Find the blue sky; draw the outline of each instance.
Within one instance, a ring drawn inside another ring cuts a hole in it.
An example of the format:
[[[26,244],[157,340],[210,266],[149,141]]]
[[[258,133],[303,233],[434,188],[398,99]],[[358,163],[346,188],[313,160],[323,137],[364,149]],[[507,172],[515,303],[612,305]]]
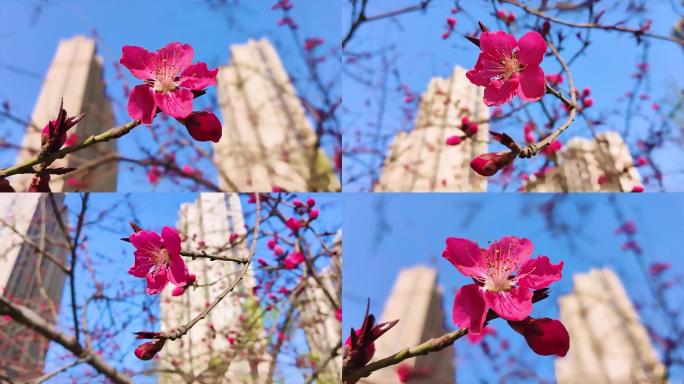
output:
[[[444,307],[448,329],[456,329],[451,319],[451,307],[456,288],[473,282],[459,274],[452,265],[441,257],[447,237],[466,237],[482,244],[509,235],[529,238],[534,243],[534,255],[546,255],[555,263],[564,261],[563,279],[551,285],[551,297],[534,306],[533,316],[558,318],[556,297],[572,290],[572,274],[586,271],[594,267],[611,267],[619,274],[632,300],[639,303],[653,303],[634,254],[619,250],[625,238],[612,233],[619,225],[608,195],[556,195],[562,201],[554,212],[555,221],[568,225],[569,233],[558,233],[545,220],[539,209],[552,195],[497,194],[493,196],[468,194],[345,194],[343,223],[345,229],[343,291],[343,336],[348,337],[350,327],[359,328],[365,310],[366,298],[371,297],[371,311],[379,317],[400,269],[421,264],[437,268],[440,283],[445,294]],[[639,230],[636,239],[645,251],[643,258],[647,265],[655,261],[671,262],[673,266],[669,277],[683,274],[679,244],[684,223],[684,196],[677,194],[647,194],[641,196],[617,195],[617,203],[626,218],[637,221]],[[471,383],[483,378],[488,382],[498,382],[479,347],[463,339],[456,342],[458,383]],[[535,355],[524,342],[523,338],[509,329],[505,322],[498,320],[491,323],[501,337],[510,342],[511,350],[532,366],[541,377],[553,379],[553,358]],[[680,301],[682,285],[670,289],[667,299],[675,309]],[[684,371],[673,371],[674,382],[684,379]],[[657,327],[660,321],[649,316],[652,325]],[[489,344],[495,351],[498,344]]]
[[[198,196],[194,193],[142,193],[129,196],[122,194],[91,194],[91,209],[87,219],[94,220],[105,210],[106,215],[87,230],[88,252],[81,253],[82,261],[85,254],[92,259],[96,278],[113,286],[104,290],[111,295],[118,291],[120,283],[127,289],[134,288],[140,291],[144,290],[144,281],[126,274],[133,261],[132,246],[118,239],[130,235],[131,231],[127,221],[134,220],[145,228],[158,231],[165,225],[175,226],[178,216],[178,209],[181,203],[195,201]],[[110,347],[109,352],[115,351],[114,356],[121,359],[123,367],[138,370],[145,365],[132,354],[139,341],[134,339],[133,332],[159,329],[158,323],[151,324],[139,316],[139,308],[145,302],[153,309],[152,313],[158,313],[158,298],[145,295],[137,295],[129,300],[113,304],[113,309],[118,325],[130,321],[123,332],[107,342]],[[314,197],[321,212],[316,224],[318,230],[335,232],[341,227],[342,207],[336,194],[298,194],[297,197],[305,201],[309,196]],[[77,278],[77,290],[82,294],[76,298],[82,303],[84,293],[93,292],[92,280],[84,268],[79,268]],[[90,327],[108,325],[109,311],[93,306],[89,316]],[[70,314],[70,298],[66,286],[61,303],[60,324],[68,328],[72,322]],[[279,365],[284,377],[289,380],[301,379],[301,374],[286,355]],[[53,343],[48,353],[46,372],[65,364],[55,359],[65,351],[59,346]],[[75,214],[80,210],[81,199],[79,194],[68,194],[66,200],[71,212],[70,219],[71,224],[76,222]],[[247,195],[242,195],[241,200],[247,223],[252,224],[254,205],[247,202]],[[271,251],[266,248],[266,238],[257,244],[257,257],[270,258]],[[292,341],[300,350],[305,347],[302,333],[295,332]],[[155,383],[157,378],[136,376],[135,383]],[[82,367],[71,370],[78,377],[78,372],[83,372]],[[111,348],[112,343],[120,344],[119,350]]]
[[[156,0],[148,1],[126,0],[87,1],[77,0],[49,1],[3,0],[0,6],[0,82],[4,85],[0,90],[0,101],[9,100],[13,114],[29,119],[42,83],[42,79],[52,59],[59,40],[80,34],[90,36],[96,31],[99,54],[104,58],[108,95],[114,99],[116,122],[120,124],[129,121],[121,82],[115,78],[113,63],[119,60],[123,45],[138,45],[153,51],[174,40],[193,45],[195,52],[195,60],[205,61],[212,68],[230,62],[229,45],[243,43],[250,38],[268,37],[275,45],[288,72],[301,79],[305,74],[304,63],[287,28],[276,26],[282,12],[270,10],[275,1],[267,0],[240,1],[238,6],[209,7],[210,2],[217,5],[217,1],[184,0],[176,1]],[[324,38],[326,42],[319,52],[328,52],[340,39],[339,0],[325,0],[321,1],[295,0],[292,16],[299,24],[299,32],[302,39],[315,36]],[[137,168],[135,172],[129,172],[130,165],[124,164],[119,169],[118,191],[151,191],[144,172]],[[152,135],[145,129],[137,129],[118,143],[119,152],[137,158],[144,157],[138,149],[139,144],[148,142]],[[0,132],[9,132],[8,141],[18,144],[25,128],[4,119],[0,121]],[[339,61],[330,58],[319,65],[324,81],[332,81],[339,73]],[[301,81],[296,84],[297,91],[318,102],[320,96],[309,81]],[[13,164],[16,155],[13,151],[1,150],[0,155],[0,168]],[[202,170],[208,178],[216,180],[216,174],[209,162],[191,163]],[[156,189],[162,191],[183,191],[189,188],[163,181]],[[212,86],[209,93],[195,102],[195,110],[208,105],[215,94]],[[179,157],[179,164],[191,162],[192,151]],[[26,71],[29,75],[21,75],[7,69],[8,65]],[[128,81],[133,85],[135,79],[124,69]],[[330,152],[333,142],[326,141],[322,144]],[[337,83],[332,93],[339,95]],[[211,147],[206,143],[202,143],[203,148]]]
[[[347,47],[348,52],[379,52],[380,48],[394,45],[394,50],[388,48],[388,57],[396,60],[396,68],[401,82],[406,84],[419,95],[425,90],[430,79],[435,76],[449,76],[456,65],[472,69],[479,50],[460,36],[477,30],[476,21],[481,20],[493,30],[504,28],[493,19],[491,2],[483,0],[459,1],[466,11],[451,15],[453,1],[436,0],[425,13],[417,12],[402,15],[396,19],[387,19],[363,24]],[[575,62],[571,68],[577,88],[590,87],[595,103],[590,116],[597,118],[599,110],[607,115],[609,121],[601,130],[614,129],[621,131],[624,127],[625,103],[617,103],[617,99],[633,88],[631,76],[642,54],[642,46],[636,46],[632,36],[594,31],[591,35],[592,43],[586,54]],[[371,61],[361,61],[363,70],[348,65],[346,71],[374,81],[373,89],[360,85],[350,76],[343,76],[345,147],[357,146],[356,133],[368,136],[373,134],[378,119],[382,72],[378,57]],[[651,78],[642,89],[652,95],[652,99],[644,102],[645,119],[634,119],[634,130],[628,139],[632,143],[655,118],[650,109],[651,102],[658,101],[667,110],[668,99],[684,88],[684,51],[675,43],[653,40],[650,47]],[[398,84],[395,74],[391,72],[384,115],[383,133],[387,136],[381,147],[384,154],[393,132],[409,129],[413,121],[408,126],[402,125],[404,96],[397,88]],[[667,190],[682,191],[684,187],[681,171],[681,148],[671,146],[657,152],[657,160],[663,168]],[[646,16],[653,19],[652,32],[668,35],[672,26],[681,16],[673,12],[669,1],[647,2],[651,12]],[[407,0],[390,1],[370,1],[367,13],[370,17],[416,2]],[[530,17],[524,18],[517,8],[501,4],[502,9],[514,12],[518,17],[518,30],[514,34],[519,38],[537,20]],[[562,138],[563,143],[571,135],[589,137],[590,133],[583,121],[577,121]],[[493,129],[510,133],[522,141],[522,122],[512,122]],[[365,177],[344,185],[346,191],[368,190],[371,178]],[[357,161],[346,160],[345,165],[345,180],[359,175],[362,171]],[[448,16],[457,18],[456,30],[448,40],[441,39]],[[551,57],[547,57],[541,65],[546,73],[558,73],[561,66]],[[614,22],[625,16],[621,11],[627,2],[619,2],[623,5],[615,12],[609,11],[602,22]],[[345,33],[350,23],[350,4],[344,1],[342,19]],[[361,160],[377,165],[380,160],[376,157],[360,156]],[[574,38],[568,38],[569,52],[575,52]],[[618,2],[600,2],[598,9],[603,9]],[[541,114],[538,105],[528,109],[537,117]],[[570,12],[562,17],[573,20],[578,17]],[[639,19],[629,19],[628,25],[639,25]],[[360,143],[367,146],[373,142],[368,138]],[[495,191],[500,189],[490,183],[489,191]]]

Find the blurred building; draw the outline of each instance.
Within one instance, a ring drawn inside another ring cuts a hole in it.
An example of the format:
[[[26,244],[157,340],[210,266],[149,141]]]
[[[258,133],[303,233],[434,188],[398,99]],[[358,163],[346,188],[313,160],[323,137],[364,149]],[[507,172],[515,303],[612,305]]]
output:
[[[17,164],[36,156],[40,150],[42,129],[51,121],[57,118],[61,101],[70,117],[86,112],[86,117],[68,133],[74,133],[81,139],[104,132],[115,125],[111,104],[105,93],[102,59],[97,54],[95,40],[81,36],[76,36],[70,39],[61,40],[51,64],[48,70],[31,118],[31,123],[27,128],[17,160]],[[51,167],[76,167],[80,169],[66,178],[52,175],[51,190],[55,192],[85,190],[96,192],[111,192],[116,190],[117,176],[117,153],[115,140],[94,145],[55,161]],[[11,176],[12,184],[19,191],[25,191],[31,183],[32,174]]]
[[[380,321],[383,322],[401,319],[396,325],[375,342],[376,350],[373,361],[380,360],[405,348],[415,346],[431,338],[441,336],[448,332],[445,325],[445,315],[442,309],[443,295],[437,284],[437,270],[423,265],[401,270],[388,298]],[[455,383],[455,358],[452,345],[444,350],[405,360],[400,364],[407,364],[413,373],[410,384],[446,384]],[[380,384],[394,384],[400,382],[396,370],[398,366],[391,366],[377,371],[363,381],[367,383]]]
[[[263,339],[264,335],[258,298],[253,293],[255,282],[251,266],[244,278],[227,297],[218,304],[208,315],[193,326],[188,333],[180,339],[167,343],[160,355],[161,362],[159,383],[194,382],[229,383],[261,383],[267,373],[269,361]],[[181,205],[177,227],[183,239],[182,249],[206,250],[208,254],[244,259],[249,256],[247,242],[239,240],[230,247],[229,236],[233,233],[245,235],[243,215],[238,194],[201,193],[195,202]],[[163,291],[161,299],[161,329],[167,331],[185,324],[197,315],[238,277],[243,264],[231,262],[211,261],[205,258],[185,259],[189,271],[197,276],[197,280],[203,283],[202,287],[188,289],[182,296],[172,298],[170,289]]]
[[[524,186],[526,192],[631,192],[635,186],[641,186],[640,177],[628,148],[618,132],[608,131],[596,135],[596,139],[589,139],[577,137],[570,139],[564,147],[557,153],[559,165],[540,178],[532,176]]]
[[[336,311],[341,304],[342,272],[342,233],[340,229],[331,250],[330,265],[317,272],[317,280],[312,276],[307,277],[303,282],[302,294],[300,299],[302,303],[299,312],[299,323],[306,336],[310,351],[319,364],[329,360],[318,376],[318,383],[340,383],[342,368],[342,332],[341,321],[336,318]]]
[[[430,192],[435,191],[480,192],[486,191],[487,179],[470,170],[469,163],[476,156],[487,152],[489,111],[483,100],[483,89],[472,84],[465,76],[466,70],[457,66],[449,78],[436,77],[431,80],[426,91],[421,98],[414,128],[410,131],[397,134],[390,146],[385,159],[381,175],[374,189],[379,192]],[[471,122],[483,121],[474,137],[466,139],[456,146],[448,146],[445,142],[450,136],[464,136],[460,120],[467,116]]]
[[[230,46],[232,61],[228,66],[221,67],[217,79],[218,99],[223,118],[223,139],[214,146],[214,161],[218,169],[221,189],[232,190],[237,187],[240,192],[269,191],[276,187],[289,191],[340,191],[340,183],[328,157],[322,149],[318,148],[316,134],[304,111],[302,104],[274,48],[266,39],[250,40],[245,44]],[[228,176],[235,186],[226,182],[224,176]]]
[[[52,201],[46,194],[6,194],[0,198],[0,294],[14,302],[28,307],[37,312],[48,322],[56,322],[66,275],[62,269],[44,255],[49,254],[65,266],[68,246],[54,213]],[[0,317],[0,376],[4,375],[18,381],[34,378],[42,375],[45,356],[49,343],[47,339],[17,323]],[[64,225],[68,227],[67,217],[63,208],[63,195],[52,195],[57,209],[61,213]]]
[[[559,298],[560,318],[568,330],[570,337],[570,349],[566,357],[556,359],[556,378],[559,384],[593,383],[599,384],[646,383],[663,383],[665,368],[659,361],[658,357],[650,342],[647,330],[642,324],[621,283],[613,271],[609,269],[593,269],[586,273],[573,275],[574,287],[573,292]]]

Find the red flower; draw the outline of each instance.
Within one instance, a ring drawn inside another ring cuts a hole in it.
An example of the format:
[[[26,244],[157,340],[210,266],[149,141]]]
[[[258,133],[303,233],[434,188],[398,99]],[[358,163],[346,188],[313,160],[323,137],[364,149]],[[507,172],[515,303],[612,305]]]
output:
[[[283,261],[284,265],[286,269],[293,269],[296,267],[305,260],[305,256],[300,252],[291,252]]]
[[[570,344],[569,335],[565,327],[560,321],[547,318],[536,319],[529,317],[521,321],[508,321],[509,325],[517,332],[524,336],[525,340],[534,352],[540,355],[546,356],[550,355],[565,356],[569,350]]]
[[[134,266],[129,269],[128,273],[136,277],[147,279],[147,294],[152,295],[160,293],[169,281],[176,285],[185,285],[190,279],[187,268],[180,255],[181,245],[181,239],[175,229],[167,226],[162,228],[161,236],[154,232],[146,230],[138,230],[129,237],[130,241],[136,249],[134,252],[135,260]]]
[[[467,72],[466,76],[473,84],[485,87],[484,98],[485,104],[489,106],[506,104],[516,94],[524,100],[529,101],[539,100],[546,93],[544,73],[540,65],[546,51],[546,44],[542,36],[536,32],[528,32],[517,41],[514,36],[503,31],[496,32],[482,32],[479,41],[481,52],[473,69]]]
[[[503,319],[518,321],[524,319],[531,314],[533,290],[545,288],[562,277],[563,262],[553,265],[547,256],[540,256],[531,260],[533,245],[528,239],[508,236],[493,243],[486,249],[481,249],[477,244],[466,239],[449,237],[446,241],[446,247],[442,256],[453,264],[461,274],[473,279],[475,283],[462,286],[456,294],[452,313],[454,323],[476,334],[481,333],[487,312],[490,308]]]
[[[301,227],[301,221],[293,217],[287,220],[285,224],[291,230],[296,233]]]
[[[67,141],[67,131],[80,122],[85,117],[84,113],[77,115],[78,116],[67,117],[67,112],[60,103],[60,109],[57,118],[51,121],[43,128],[41,136],[41,150],[47,153],[52,153],[58,151]]]
[[[144,81],[144,84],[134,87],[129,96],[128,105],[128,112],[130,117],[140,121],[144,124],[151,124],[158,108],[170,116],[177,118],[186,118],[192,111],[193,91],[200,91],[216,83],[216,75],[219,69],[209,70],[205,63],[192,64],[193,49],[190,45],[173,42],[160,49],[155,53],[149,52],[143,48],[135,46],[123,46],[120,63],[130,70],[135,77]]]

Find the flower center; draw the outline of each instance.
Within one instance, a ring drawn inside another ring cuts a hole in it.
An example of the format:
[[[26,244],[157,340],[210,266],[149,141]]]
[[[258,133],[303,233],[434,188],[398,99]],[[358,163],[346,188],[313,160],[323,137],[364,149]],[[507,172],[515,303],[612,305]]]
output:
[[[489,291],[497,292],[508,291],[514,286],[515,280],[510,279],[511,274],[517,269],[516,263],[511,256],[517,245],[511,243],[507,249],[503,249],[500,245],[494,247],[494,249],[487,252],[486,257],[487,274],[484,280],[484,288]]]
[[[165,249],[161,249],[157,252],[155,261],[157,265],[163,265],[168,264],[170,260],[170,256],[167,250]]]
[[[165,77],[160,78],[157,78],[154,83],[154,90],[158,92],[170,92],[176,89],[177,86],[175,81],[171,78]]]
[[[501,66],[501,72],[499,76],[501,81],[505,81],[509,79],[519,72],[522,68],[518,61],[515,53],[511,56],[502,58],[500,62]]]

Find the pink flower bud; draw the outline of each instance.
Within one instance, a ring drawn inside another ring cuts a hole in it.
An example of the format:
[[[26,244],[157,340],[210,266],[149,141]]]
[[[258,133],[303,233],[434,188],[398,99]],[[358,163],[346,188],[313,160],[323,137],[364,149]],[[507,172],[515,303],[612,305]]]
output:
[[[195,140],[202,141],[208,141],[219,142],[222,135],[222,128],[221,123],[216,115],[210,112],[203,111],[199,112],[192,112],[188,117],[176,119],[185,126],[190,134]]]
[[[460,136],[452,136],[446,139],[446,145],[453,146],[455,146],[461,143],[462,139]]]
[[[137,347],[134,352],[137,357],[142,360],[149,360],[153,358],[163,347],[167,339],[159,339],[153,341],[147,342]]]
[[[301,221],[293,217],[287,220],[286,223],[285,223],[288,228],[294,232],[297,232],[301,227]]]
[[[487,176],[488,177],[493,175],[503,168],[511,164],[517,156],[517,154],[510,151],[505,152],[491,153],[487,153],[477,156],[471,161],[470,166],[474,171],[483,176]]]
[[[187,288],[186,284],[182,286],[176,286],[172,291],[172,296],[177,297],[175,296],[180,296],[184,294]]]
[[[310,220],[315,220],[319,215],[319,210],[315,209],[313,209],[309,212],[309,216]]]
[[[569,334],[564,326],[560,321],[547,318],[536,319],[529,317],[521,321],[507,321],[514,330],[524,336],[525,340],[534,352],[540,355],[546,356],[550,355],[565,356],[569,350],[570,344]]]

